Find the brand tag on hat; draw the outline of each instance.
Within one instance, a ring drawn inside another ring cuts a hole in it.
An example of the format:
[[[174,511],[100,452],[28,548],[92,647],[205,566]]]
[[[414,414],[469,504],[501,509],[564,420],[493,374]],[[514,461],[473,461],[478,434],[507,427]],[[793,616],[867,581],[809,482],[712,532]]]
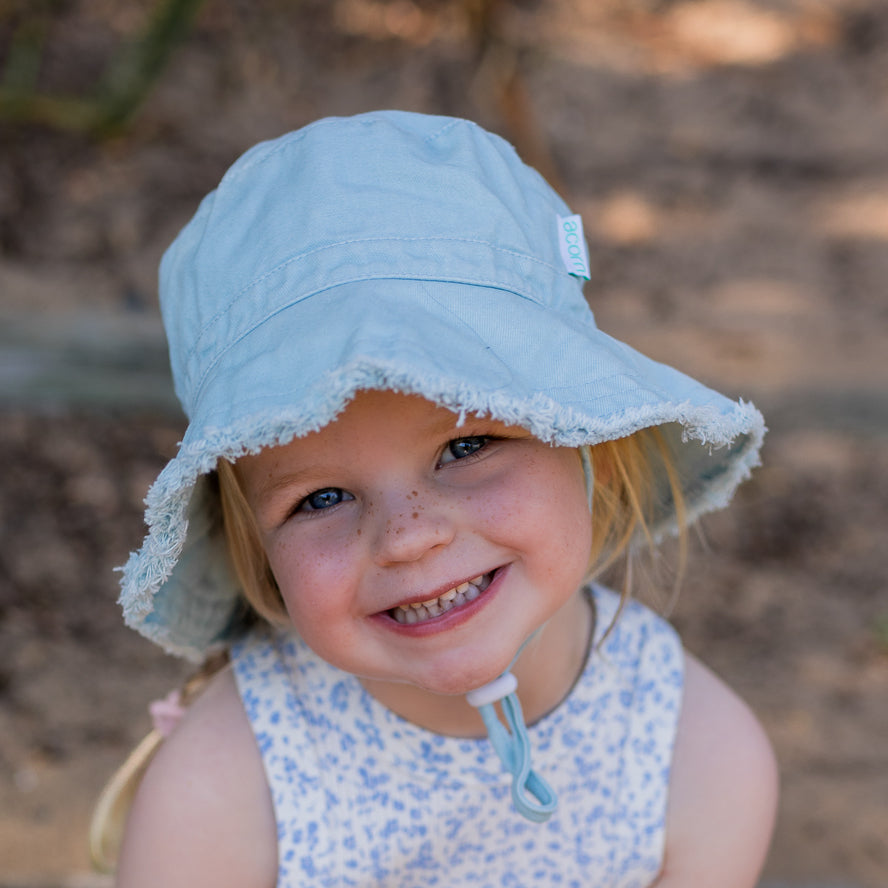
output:
[[[565,216],[567,217],[557,216],[559,244],[561,255],[567,271],[572,275],[588,280],[590,279],[589,263],[581,216],[577,215]]]

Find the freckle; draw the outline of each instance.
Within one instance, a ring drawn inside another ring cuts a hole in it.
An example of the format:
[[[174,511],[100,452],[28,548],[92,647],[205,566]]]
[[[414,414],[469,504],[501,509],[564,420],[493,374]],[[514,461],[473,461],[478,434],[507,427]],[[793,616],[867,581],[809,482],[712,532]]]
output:
[[[412,517],[414,520],[418,518],[418,512],[413,512],[412,515]]]

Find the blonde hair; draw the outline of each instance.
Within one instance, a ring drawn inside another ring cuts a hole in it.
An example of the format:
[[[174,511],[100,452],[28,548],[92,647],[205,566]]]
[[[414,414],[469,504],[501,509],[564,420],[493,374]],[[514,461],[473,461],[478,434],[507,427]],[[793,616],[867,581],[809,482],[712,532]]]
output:
[[[664,528],[653,523],[654,516],[670,515],[677,534],[677,556],[669,596],[657,603],[664,612],[671,610],[677,598],[684,573],[687,554],[687,516],[682,484],[673,455],[661,430],[655,427],[641,430],[628,437],[602,443],[590,448],[595,480],[593,495],[593,537],[588,580],[597,578],[623,561],[623,578],[621,599],[616,614],[598,642],[602,644],[616,624],[628,600],[635,592],[633,566],[644,552],[649,563],[653,562],[657,542]]]
[[[631,559],[640,550],[639,541],[649,553],[654,551],[658,529],[652,523],[654,515],[671,513],[679,532],[679,553],[672,599],[676,593],[683,571],[686,549],[685,512],[681,481],[677,473],[674,459],[659,428],[647,428],[626,437],[590,447],[594,480],[592,496],[593,532],[590,547],[589,578],[597,577],[626,556],[623,590],[624,603],[631,590]],[[220,460],[217,465],[218,486],[225,533],[233,564],[245,599],[258,616],[275,625],[288,625],[288,616],[276,582],[264,553],[255,521],[231,462]]]

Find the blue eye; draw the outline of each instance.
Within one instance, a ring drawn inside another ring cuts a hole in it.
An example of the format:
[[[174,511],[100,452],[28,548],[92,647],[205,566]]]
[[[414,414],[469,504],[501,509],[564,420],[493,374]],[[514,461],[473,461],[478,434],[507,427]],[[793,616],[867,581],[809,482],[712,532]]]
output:
[[[326,509],[353,498],[350,494],[339,488],[326,488],[314,492],[302,500],[297,507],[296,511],[317,511]]]
[[[473,455],[483,449],[490,439],[485,436],[474,436],[462,438],[454,439],[447,444],[441,459],[441,464],[455,460],[460,460]]]

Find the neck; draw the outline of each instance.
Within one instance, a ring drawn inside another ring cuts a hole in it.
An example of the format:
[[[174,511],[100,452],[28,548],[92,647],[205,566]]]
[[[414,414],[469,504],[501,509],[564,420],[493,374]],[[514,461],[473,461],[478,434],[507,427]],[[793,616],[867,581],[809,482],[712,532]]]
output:
[[[511,670],[518,682],[517,694],[527,723],[531,725],[556,708],[569,693],[584,668],[594,630],[594,612],[587,595],[580,589],[525,646]],[[478,711],[468,703],[463,695],[443,696],[409,684],[397,684],[369,679],[361,679],[364,688],[381,703],[403,718],[434,733],[458,737],[486,737],[486,730]]]

